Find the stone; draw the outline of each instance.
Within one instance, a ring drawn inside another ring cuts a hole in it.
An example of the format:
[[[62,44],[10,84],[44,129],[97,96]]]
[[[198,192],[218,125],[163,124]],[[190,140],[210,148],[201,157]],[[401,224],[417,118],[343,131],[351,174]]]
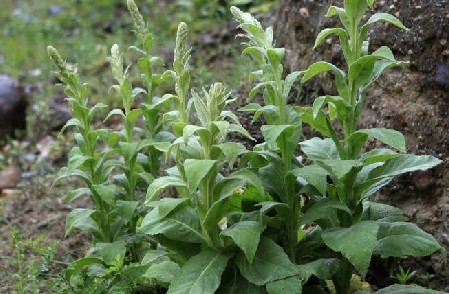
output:
[[[14,135],[16,130],[20,129],[24,130],[26,127],[26,110],[27,102],[17,82],[11,77],[7,75],[0,75],[0,141]]]

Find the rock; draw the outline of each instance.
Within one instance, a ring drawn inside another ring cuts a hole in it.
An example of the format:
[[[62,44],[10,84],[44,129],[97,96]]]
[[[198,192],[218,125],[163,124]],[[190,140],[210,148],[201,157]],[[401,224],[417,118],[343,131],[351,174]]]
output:
[[[20,171],[17,167],[13,166],[8,166],[0,172],[0,190],[2,190],[6,188],[14,188],[19,180],[20,178]]]
[[[0,141],[14,135],[15,130],[20,129],[25,129],[26,125],[26,100],[18,84],[14,79],[7,75],[0,75]]]
[[[437,66],[436,71],[436,82],[440,85],[445,86],[449,86],[449,66],[444,64],[441,64]]]

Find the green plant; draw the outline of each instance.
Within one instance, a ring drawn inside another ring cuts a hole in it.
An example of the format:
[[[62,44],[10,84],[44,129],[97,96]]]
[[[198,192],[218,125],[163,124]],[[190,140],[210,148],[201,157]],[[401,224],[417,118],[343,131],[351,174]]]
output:
[[[398,272],[393,276],[392,277],[399,282],[399,284],[403,285],[407,285],[410,279],[411,279],[416,275],[416,271],[411,271],[411,269],[403,270],[405,269],[401,266],[399,266],[399,272]]]
[[[351,278],[356,271],[363,279],[373,254],[383,257],[421,256],[444,250],[434,238],[413,224],[406,223],[399,209],[374,202],[371,196],[399,174],[435,167],[440,161],[430,156],[406,155],[404,136],[399,132],[381,128],[358,130],[358,120],[365,101],[366,90],[385,69],[403,64],[395,59],[390,49],[383,47],[369,55],[366,39],[369,25],[382,20],[404,27],[395,17],[382,13],[375,14],[362,26],[361,21],[366,9],[373,4],[373,0],[347,0],[343,8],[331,7],[328,16],[339,15],[345,28],[326,29],[318,35],[316,46],[330,34],[339,35],[347,65],[347,73],[327,62],[317,62],[304,71],[291,73],[284,78],[283,62],[285,49],[275,47],[272,27],[265,29],[252,15],[232,6],[231,11],[245,33],[248,42],[243,53],[250,56],[258,68],[249,78],[258,82],[248,95],[250,99],[263,89],[263,105],[250,103],[241,110],[254,113],[254,121],[262,115],[267,123],[261,129],[265,142],[248,151],[242,144],[227,140],[229,133],[238,133],[250,139],[251,135],[241,126],[235,113],[225,109],[233,100],[220,82],[199,93],[190,90],[190,49],[187,44],[187,25],[180,22],[177,33],[173,69],[157,74],[159,59],[151,55],[152,37],[133,0],[127,1],[140,47],[132,47],[140,56],[138,62],[143,88],[133,86],[119,46],[113,45],[109,61],[117,84],[112,87],[122,99],[123,109],[113,109],[107,117],[120,115],[125,125],[121,131],[93,128],[95,112],[107,106],[101,103],[91,107],[87,98],[87,86],[81,84],[75,68],[68,68],[55,49],[49,46],[49,54],[65,87],[73,118],[65,125],[75,127],[77,144],[71,151],[68,167],[61,170],[57,180],[70,176],[81,176],[87,187],[70,192],[68,201],[87,194],[92,200],[94,209],[74,209],[67,218],[67,234],[75,228],[93,233],[94,244],[85,257],[74,262],[67,270],[67,277],[77,291],[88,286],[94,291],[105,292],[135,291],[146,289],[168,288],[168,293],[282,293],[323,292],[322,283],[314,284],[308,280],[312,275],[323,281],[330,280],[337,294],[351,292]],[[290,106],[287,102],[290,91],[297,78],[305,82],[323,71],[335,72],[338,96],[318,97],[311,108]],[[300,143],[303,121],[322,133],[324,139],[314,138]],[[174,81],[174,90],[158,99],[155,89],[169,79]],[[369,136],[391,147],[362,152]],[[133,107],[137,95],[144,96],[141,108]],[[339,134],[334,126],[336,120],[342,125],[343,133]],[[176,195],[169,198],[168,188]],[[300,148],[305,158],[298,156]]]

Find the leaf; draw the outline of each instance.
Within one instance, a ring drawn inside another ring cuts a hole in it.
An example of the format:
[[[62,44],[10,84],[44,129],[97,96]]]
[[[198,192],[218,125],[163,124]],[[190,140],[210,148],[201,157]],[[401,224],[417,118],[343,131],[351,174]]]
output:
[[[217,148],[218,148],[222,151],[225,158],[231,168],[233,167],[234,163],[238,156],[246,152],[247,152],[247,150],[243,144],[234,142],[225,142],[225,143],[213,146]]]
[[[322,111],[318,112],[316,117],[314,119],[313,114],[313,108],[309,107],[299,107],[295,110],[300,114],[301,120],[305,123],[306,123],[326,137],[330,137],[331,136],[331,132],[327,123],[325,114]]]
[[[299,278],[298,276],[291,276],[293,277],[288,277],[284,279],[278,280],[271,282],[267,283],[266,287],[267,291],[268,294],[277,294],[282,293],[297,294],[301,294],[302,292],[302,282]]]
[[[365,25],[362,26],[360,35],[362,39],[366,39],[367,34],[370,26],[371,25],[377,22],[382,21],[388,22],[402,29],[407,30],[408,30],[402,23],[401,21],[394,16],[390,14],[386,13],[374,13],[376,14],[372,15]]]
[[[297,177],[300,177],[304,179],[311,185],[316,188],[321,195],[325,195],[327,188],[327,179],[328,172],[320,166],[316,165],[309,165],[301,168],[297,168],[293,169],[290,173]]]
[[[88,257],[95,257],[99,258],[104,261],[105,264],[111,266],[116,264],[118,258],[118,261],[123,261],[125,256],[126,250],[126,243],[123,241],[117,241],[112,243],[98,243],[92,248],[91,248],[87,254]]]
[[[297,71],[290,73],[285,79],[284,84],[283,95],[284,99],[287,99],[293,85],[296,80],[303,72],[301,71]]]
[[[75,190],[72,190],[68,192],[66,198],[64,199],[64,203],[67,204],[84,195],[86,195],[90,196],[91,194],[91,190],[88,188],[82,187],[84,188],[79,188]]]
[[[279,280],[294,276],[298,274],[294,265],[290,260],[282,248],[270,239],[262,238],[259,244],[253,263],[249,263],[245,255],[241,255],[237,256],[236,263],[241,273],[247,280],[256,285],[261,286],[273,281]]]
[[[132,219],[139,203],[138,201],[126,201],[118,200],[116,203],[117,210],[120,215],[126,222],[130,222]]]
[[[340,180],[350,172],[354,168],[361,167],[361,162],[358,160],[341,160],[329,159],[331,160],[326,160],[318,161],[317,163],[328,172],[332,178],[336,178]]]
[[[125,116],[122,110],[120,109],[113,109],[113,111],[112,109],[104,120],[104,122],[108,120],[111,116],[116,115],[122,116],[124,118]]]
[[[367,55],[362,57],[361,57],[352,63],[349,67],[348,77],[349,83],[353,82],[354,86],[358,88],[366,84],[370,77],[375,63],[378,59],[378,57],[371,55]]]
[[[306,82],[317,75],[323,72],[332,71],[337,75],[343,77],[344,77],[344,72],[343,72],[334,65],[330,63],[322,61],[320,61],[313,64],[305,71],[303,76],[301,80],[301,84]]]
[[[355,139],[360,140],[357,136],[357,134],[365,134],[366,138],[371,137],[376,139],[383,143],[404,153],[406,152],[405,139],[402,133],[398,131],[390,129],[380,128],[373,128],[371,129],[362,129],[355,132],[350,136],[348,140],[349,144],[357,144],[360,142],[354,142]],[[366,142],[365,138],[362,142]]]
[[[161,177],[154,180],[149,186],[147,190],[146,197],[147,201],[149,201],[153,199],[160,191],[170,186],[175,187],[183,187],[187,188],[187,184],[181,179],[178,177],[171,176],[167,176],[165,177]]]
[[[109,204],[111,204],[113,203],[118,192],[118,190],[116,186],[111,184],[105,184],[101,185],[94,185],[93,187],[94,189],[103,201]]]
[[[445,292],[438,291],[430,289],[425,288],[417,285],[392,285],[390,286],[382,289],[374,293],[375,294],[445,294]]]
[[[104,264],[102,260],[98,258],[88,257],[84,257],[86,258],[82,258],[75,261],[69,265],[65,272],[66,273],[66,277],[69,281],[71,279],[70,278],[73,274],[74,273],[84,268],[84,267],[96,264],[98,265],[102,265]]]
[[[374,221],[364,221],[347,228],[340,228],[325,230],[321,235],[323,240],[328,247],[335,251],[340,252],[343,256],[347,258],[350,262],[363,277],[366,274],[377,239],[377,234],[380,226]]]
[[[306,155],[310,160],[314,161],[321,160],[340,159],[340,157],[334,142],[330,138],[322,139],[316,137],[309,140],[304,141],[300,143],[301,149]]]
[[[398,208],[388,205],[374,202],[370,201],[363,201],[363,207],[362,220],[372,220],[380,222],[391,222],[404,221],[407,219],[403,215],[402,210]]]
[[[221,282],[221,277],[227,265],[230,255],[224,255],[218,252],[210,250],[206,250],[189,259],[184,265],[178,275],[175,276],[168,290],[167,294],[186,294],[209,293],[214,293],[218,288]]]
[[[389,159],[399,156],[400,154],[392,150],[388,149],[374,149],[370,151],[363,154],[360,158],[364,165],[369,165],[374,163],[383,162]]]
[[[94,214],[99,213],[95,210],[89,209],[84,209],[78,208],[71,211],[67,217],[66,222],[66,226],[65,237],[72,232],[74,228],[80,229],[81,231],[96,232],[100,232],[100,228],[98,224],[91,216]]]
[[[151,212],[145,217],[139,230],[143,233],[154,235],[162,234],[172,240],[190,243],[204,243],[205,241],[201,232],[199,217],[194,209],[189,206],[181,206],[163,219],[154,221],[155,220],[150,218],[155,216]]]
[[[158,213],[158,219],[161,219],[160,220],[164,218],[170,213],[183,203],[187,201],[189,199],[183,198],[164,198],[160,200],[148,203],[148,206],[156,208]]]
[[[392,177],[406,173],[421,170],[426,170],[435,166],[441,163],[442,161],[432,156],[424,155],[421,156],[409,154],[404,154],[406,155],[401,155],[386,161],[384,165],[378,167],[372,170],[369,175],[369,179],[374,179],[388,177]]]
[[[308,281],[309,278],[313,275],[317,277],[322,280],[331,279],[333,275],[339,271],[342,262],[336,258],[321,258],[314,261],[305,264],[301,264],[297,266],[300,278],[302,279],[304,283]]]
[[[315,43],[313,48],[315,49],[318,45],[322,43],[328,36],[334,34],[338,35],[340,39],[340,43],[348,42],[347,41],[348,37],[346,32],[344,29],[340,28],[326,28],[321,31],[316,38]]]
[[[331,215],[331,211],[340,210],[350,213],[350,209],[344,204],[339,201],[339,200],[331,198],[325,198],[320,200],[307,210],[301,220],[299,226],[303,225],[308,224],[314,221],[327,218]]]
[[[178,274],[180,270],[180,268],[178,264],[172,261],[167,260],[159,263],[151,264],[143,275],[143,277],[151,279],[155,279],[156,281],[169,284]]]
[[[165,260],[166,257],[169,253],[167,251],[163,250],[149,250],[142,259],[141,264],[157,263],[157,261],[161,260]]]
[[[260,236],[263,230],[262,226],[258,222],[250,221],[243,221],[235,224],[229,228],[222,231],[220,234],[221,235],[230,237],[234,242],[244,253],[249,263],[252,263],[260,240]]]
[[[136,142],[128,143],[130,142],[119,142],[119,146],[121,151],[122,156],[123,155],[125,162],[131,162],[135,157],[137,154],[138,147],[138,143]]]
[[[200,183],[207,175],[218,161],[214,160],[206,160],[186,159],[184,163],[185,172],[189,189],[193,193],[197,188]]]
[[[365,12],[367,10],[368,4],[366,0],[346,0],[345,2],[344,0],[345,6],[345,10],[348,17],[351,23],[354,27],[357,27]]]
[[[427,256],[439,250],[444,251],[443,247],[437,242],[433,236],[423,231],[416,225],[412,223],[402,222],[396,222],[392,223],[386,222],[379,222],[380,227],[378,236],[379,240],[374,247],[374,253],[386,257]]]

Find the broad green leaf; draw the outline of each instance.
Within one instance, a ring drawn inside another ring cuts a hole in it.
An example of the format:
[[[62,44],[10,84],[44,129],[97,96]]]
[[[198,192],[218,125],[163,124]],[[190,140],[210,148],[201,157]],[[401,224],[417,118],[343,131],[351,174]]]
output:
[[[402,222],[396,222],[392,223],[386,222],[379,222],[380,227],[378,237],[379,240],[374,248],[374,253],[386,257],[426,256],[431,254],[439,250],[444,251],[443,247],[437,242],[433,236],[423,231],[416,225],[412,223]]]
[[[207,175],[209,173],[216,163],[216,160],[205,160],[187,159],[184,163],[185,172],[188,184],[189,190],[193,193],[197,188],[200,183]]]
[[[137,109],[139,108],[131,110],[126,116],[126,119],[129,124],[130,122],[130,125],[134,126],[137,119],[142,113],[141,109]]]
[[[105,264],[110,266],[115,265],[117,261],[123,261],[125,256],[126,250],[126,243],[123,241],[118,241],[111,243],[96,243],[94,247],[90,249],[86,256],[91,257],[95,257],[99,258],[104,261]]]
[[[285,49],[283,48],[271,48],[266,50],[267,57],[272,67],[275,68],[280,64],[284,58],[285,53]]]
[[[286,204],[278,202],[270,201],[266,201],[258,204],[257,206],[260,206],[260,214],[263,215],[272,210],[273,209],[281,216],[285,219],[289,216],[291,211],[289,206]]]
[[[162,260],[166,260],[168,254],[170,254],[167,251],[163,250],[149,250],[144,256],[142,259],[141,264],[157,263],[157,262]]]
[[[69,127],[75,126],[81,128],[83,128],[83,126],[80,120],[76,118],[72,118],[68,120],[61,130],[60,133],[61,134]]]
[[[389,205],[368,201],[363,201],[363,209],[362,220],[371,220],[381,222],[389,222],[406,221],[405,217],[404,217],[401,209]]]
[[[326,28],[321,31],[316,38],[314,46],[314,49],[320,44],[330,35],[335,34],[339,36],[340,40],[341,43],[346,42],[348,41],[348,37],[346,32],[344,29],[340,28]]]
[[[243,144],[234,142],[225,142],[225,143],[213,146],[217,148],[218,148],[222,151],[226,161],[228,162],[231,169],[233,165],[238,156],[246,152],[247,150]]]
[[[291,276],[293,277],[288,277],[284,279],[278,280],[271,282],[267,283],[266,287],[267,291],[268,294],[277,294],[282,293],[297,294],[301,294],[302,292],[302,282],[299,278],[298,276]]]
[[[66,236],[72,232],[74,228],[76,228],[82,231],[94,232],[100,232],[100,228],[97,222],[93,218],[92,220],[92,215],[98,213],[96,210],[88,209],[78,209],[78,208],[71,211],[67,217],[66,222],[66,227],[65,234]]]
[[[367,137],[371,137],[376,139],[383,143],[400,151],[401,152],[406,152],[405,139],[402,133],[398,131],[390,129],[380,128],[374,128],[370,129],[362,129],[355,132],[350,136],[348,140],[351,144],[356,143],[352,141],[352,137],[356,134],[366,134]],[[364,141],[366,142],[366,138]]]
[[[300,177],[304,179],[311,185],[317,189],[321,194],[321,195],[325,195],[327,188],[327,179],[328,172],[320,166],[316,165],[310,165],[299,168],[293,169],[290,173],[297,177]]]
[[[320,61],[313,64],[305,71],[303,76],[301,80],[301,84],[306,82],[317,75],[323,72],[331,71],[335,73],[337,76],[344,77],[345,74],[339,69],[334,65],[330,63],[322,61]]]
[[[125,116],[124,112],[122,111],[124,110],[118,109],[113,109],[113,111],[112,109],[104,120],[104,122],[108,120],[109,120],[110,117],[114,115],[118,115],[124,118]]]
[[[340,210],[350,213],[349,208],[344,204],[339,201],[339,200],[331,198],[324,198],[316,203],[306,211],[299,224],[299,225],[303,225],[308,224],[314,221],[327,218],[331,215],[331,211]]]
[[[127,222],[130,222],[132,219],[139,203],[138,201],[126,201],[118,200],[116,203],[116,207],[118,212],[123,219]]]
[[[362,26],[360,36],[362,39],[366,39],[366,38],[370,25],[380,21],[388,22],[402,29],[407,30],[408,30],[402,23],[401,21],[394,16],[390,14],[386,13],[374,13],[376,14],[372,15],[365,25]]]
[[[367,0],[345,0],[344,3],[346,13],[351,23],[354,27],[357,27],[363,17],[364,14],[368,7],[368,5]]]
[[[169,284],[179,272],[180,270],[179,265],[176,263],[172,261],[167,260],[159,263],[151,264],[146,271],[143,276],[143,277],[151,279],[155,279],[156,281]]]
[[[216,293],[219,294],[242,293],[247,294],[266,294],[266,290],[261,287],[255,285],[249,282],[236,271],[232,276],[223,277],[223,281]]]
[[[165,176],[167,177],[163,177],[155,179],[150,185],[147,190],[146,197],[147,201],[149,201],[153,199],[160,191],[170,186],[177,187],[183,187],[187,188],[187,184],[182,180],[178,177],[170,176]]]
[[[99,265],[103,265],[104,263],[101,259],[97,258],[90,257],[86,257],[77,260],[70,264],[67,268],[65,272],[65,276],[70,280],[70,278],[73,274],[74,273],[79,271],[87,266],[93,265],[95,264]]]
[[[380,60],[379,60],[375,62],[375,63],[370,76],[367,81],[363,87],[363,89],[367,87],[377,80],[383,72],[387,69],[402,65],[407,63],[408,62],[400,61]]]
[[[297,107],[296,110],[300,115],[301,119],[304,123],[306,123],[326,137],[330,137],[331,136],[331,132],[327,123],[325,114],[322,111],[318,112],[316,117],[314,119],[313,114],[313,108],[309,107]]]
[[[321,258],[314,261],[304,264],[297,265],[297,269],[299,273],[299,277],[303,280],[304,283],[308,281],[309,278],[313,275],[317,277],[322,280],[331,279],[334,274],[340,271],[340,267],[342,262],[336,258]]]
[[[275,144],[282,133],[284,133],[287,129],[292,128],[294,127],[290,125],[264,125],[261,127],[261,131],[264,137],[266,142],[270,144]]]
[[[68,192],[66,198],[64,199],[64,203],[66,204],[71,202],[80,197],[84,195],[86,195],[90,196],[91,194],[91,190],[88,188],[82,187],[84,188],[79,188],[75,190],[72,190]]]
[[[224,230],[219,234],[230,237],[235,243],[244,253],[249,263],[252,263],[260,240],[260,236],[263,230],[262,226],[258,222],[250,221],[244,221],[237,223],[227,229]]]
[[[236,263],[241,273],[247,280],[256,285],[261,286],[273,281],[279,280],[294,276],[298,274],[294,264],[292,264],[290,260],[282,248],[270,239],[262,238],[259,244],[253,263],[249,263],[245,255],[241,254],[237,256]]]
[[[392,285],[390,286],[382,289],[374,293],[375,294],[446,294],[446,292],[443,292],[430,289],[426,288],[416,285]]]
[[[137,154],[138,143],[136,142],[129,143],[127,142],[120,142],[119,144],[121,152],[124,158],[125,162],[131,162],[135,157]]]
[[[369,177],[371,179],[387,177],[392,177],[409,172],[421,170],[426,170],[435,166],[441,163],[442,161],[432,156],[424,155],[422,156],[407,154],[403,155],[400,155],[385,162],[385,164],[374,169],[370,172]]]
[[[309,140],[304,141],[300,143],[301,149],[305,154],[307,158],[313,161],[322,160],[330,160],[334,159],[336,160],[340,159],[339,154],[334,142],[330,138],[322,139],[316,137]]]
[[[330,160],[322,160],[317,162],[320,166],[326,170],[327,170],[331,177],[336,177],[337,179],[341,179],[349,173],[352,169],[357,167],[361,167],[361,162],[358,160],[338,160],[332,159]]]
[[[153,207],[157,209],[158,215],[158,219],[161,219],[160,220],[164,218],[170,213],[183,203],[187,201],[189,199],[181,198],[164,198],[158,201],[150,202],[147,204],[149,207]]]
[[[363,154],[360,158],[364,165],[367,165],[379,162],[383,162],[389,159],[399,156],[400,154],[392,150],[388,149],[375,149],[370,151]]]
[[[355,87],[358,88],[366,84],[370,77],[375,63],[378,59],[378,57],[371,55],[367,55],[362,57],[361,57],[351,64],[349,68],[348,76],[348,80],[353,82]]]
[[[155,235],[162,234],[172,240],[191,243],[203,243],[204,239],[201,231],[199,218],[195,210],[189,206],[181,206],[163,219],[155,222],[153,222],[145,217],[140,228],[141,232],[151,235]]]
[[[343,256],[347,258],[350,262],[363,277],[366,274],[373,252],[374,247],[377,241],[377,234],[380,226],[374,221],[364,221],[347,228],[337,228],[324,231],[321,235],[323,240],[328,247],[335,251],[340,252]]]
[[[214,293],[218,288],[221,282],[221,277],[227,265],[230,256],[222,254],[218,252],[210,250],[206,250],[189,259],[184,265],[178,275],[174,277],[167,293],[170,294],[186,294],[209,293]]]
[[[111,204],[113,203],[115,199],[117,194],[119,191],[115,185],[110,184],[106,185],[105,184],[103,185],[94,185],[93,187],[102,200],[109,204]]]

